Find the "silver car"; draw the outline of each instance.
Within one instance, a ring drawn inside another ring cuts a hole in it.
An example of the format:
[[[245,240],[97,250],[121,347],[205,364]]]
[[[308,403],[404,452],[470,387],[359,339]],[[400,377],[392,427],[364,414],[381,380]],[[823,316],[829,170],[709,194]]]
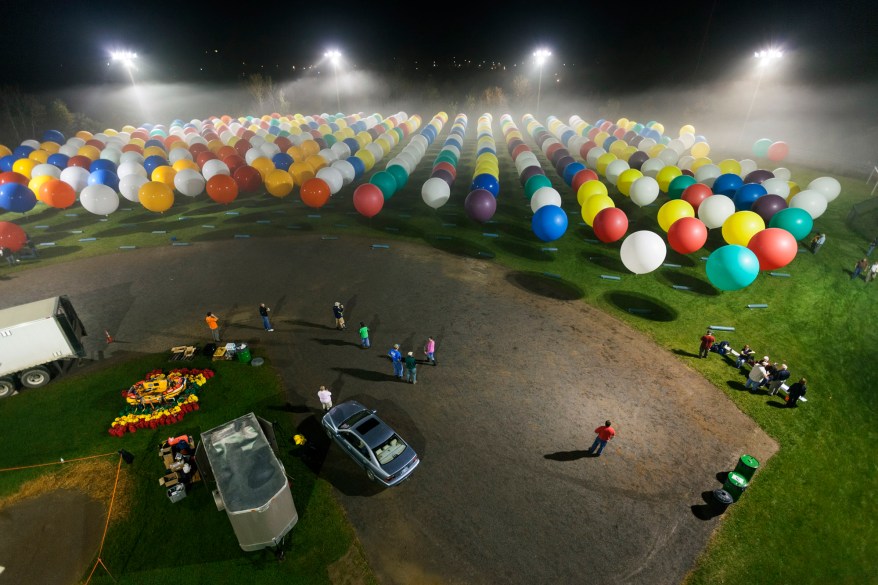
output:
[[[332,439],[356,462],[365,469],[368,478],[388,486],[397,485],[409,477],[419,463],[419,458],[415,452],[396,432],[377,416],[376,412],[355,401],[347,401],[333,407],[322,417],[322,423],[328,435]]]

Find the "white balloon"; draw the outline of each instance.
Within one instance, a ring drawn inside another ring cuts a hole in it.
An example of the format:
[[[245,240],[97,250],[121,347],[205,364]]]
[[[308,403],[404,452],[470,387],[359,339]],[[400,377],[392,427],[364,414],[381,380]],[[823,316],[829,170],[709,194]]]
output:
[[[60,172],[59,179],[69,184],[77,194],[81,193],[88,184],[88,178],[90,173],[85,169],[81,167],[67,167]]]
[[[628,270],[636,274],[645,274],[653,271],[660,267],[666,258],[667,250],[666,244],[661,236],[651,231],[643,230],[632,233],[625,238],[621,246],[620,252],[621,260]]]
[[[443,179],[436,177],[432,177],[426,181],[422,186],[421,193],[423,201],[433,209],[437,209],[446,204],[450,197],[450,187]]]
[[[696,181],[704,184],[712,188],[714,180],[723,173],[718,166],[714,164],[706,164],[698,168],[694,173],[694,177]]]
[[[343,160],[347,158],[351,155],[350,147],[342,141],[335,142],[330,148],[337,156],[338,160]]]
[[[808,185],[807,190],[813,190],[822,194],[825,198],[827,202],[831,202],[839,196],[841,191],[841,186],[838,180],[832,177],[824,176],[813,180]]]
[[[376,162],[380,161],[384,157],[384,153],[382,148],[378,145],[373,142],[369,144],[365,147],[365,150],[369,151],[373,156]]]
[[[77,150],[85,145],[85,140],[77,137],[73,136],[66,141],[65,145],[73,148]]]
[[[191,153],[187,148],[177,147],[172,149],[169,153],[169,161],[172,165],[180,160],[186,160],[193,161],[194,159]]]
[[[678,152],[671,148],[665,148],[658,154],[657,158],[663,162],[665,166],[669,166],[676,165],[680,157]]]
[[[630,187],[629,194],[631,200],[636,204],[641,207],[648,205],[654,201],[658,197],[660,190],[658,183],[653,177],[648,176],[644,176],[635,180]]]
[[[607,151],[600,147],[596,146],[588,151],[586,158],[586,162],[589,168],[596,170],[596,165],[598,158],[607,152]]]
[[[788,181],[776,177],[765,180],[762,185],[766,190],[767,194],[773,194],[781,196],[785,199],[789,196],[790,188]]]
[[[617,183],[619,175],[630,168],[630,167],[627,161],[621,159],[617,159],[610,162],[607,166],[605,172],[605,176],[610,183],[614,185]]]
[[[228,165],[222,161],[217,159],[212,159],[207,161],[206,161],[202,168],[202,174],[206,181],[208,181],[213,177],[220,174],[227,175],[232,175]]]
[[[137,203],[139,202],[139,191],[142,186],[148,182],[149,182],[147,178],[138,174],[130,174],[120,179],[119,190],[123,197],[129,201]]]
[[[204,191],[206,182],[204,177],[196,170],[187,168],[177,172],[174,178],[174,185],[177,191],[186,196],[193,197],[199,195]]]
[[[686,155],[681,157],[677,162],[677,166],[682,170],[690,170],[691,166],[695,159],[695,158],[690,155]]]
[[[119,165],[131,162],[142,165],[144,158],[142,154],[134,151],[126,151],[121,154],[119,161]]]
[[[671,149],[676,153],[678,157],[683,154],[683,153],[687,148],[685,144],[681,139],[677,138],[669,141],[665,150]],[[673,164],[672,162],[667,164]]]
[[[338,170],[341,174],[345,185],[351,184],[355,178],[356,173],[354,167],[346,160],[338,160],[331,163],[331,168]]]
[[[130,175],[135,175],[147,177],[147,171],[140,163],[134,162],[122,162],[117,168],[117,175],[120,179]]]
[[[58,151],[61,154],[71,157],[76,155],[78,151],[78,148],[72,145],[66,144],[60,147]]]
[[[117,165],[119,164],[120,160],[122,154],[120,149],[115,147],[107,147],[101,151],[100,158],[101,159],[110,161]]]
[[[262,145],[266,143],[266,141],[261,134],[257,134],[253,136],[249,140],[251,147],[259,149]]]
[[[638,145],[637,147],[639,151],[647,152],[656,145],[656,141],[651,138],[644,138]]]
[[[757,163],[751,159],[742,159],[739,163],[741,167],[740,175],[742,178],[747,176],[750,173],[758,169]]]
[[[445,145],[442,149],[442,151],[447,151],[453,154],[458,160],[460,156],[460,150],[457,146],[453,144],[448,144],[450,145]],[[441,155],[441,150],[440,153]]]
[[[329,166],[319,169],[316,174],[316,177],[322,179],[329,186],[331,195],[335,194],[344,186],[344,179],[341,173],[338,169]]]
[[[119,205],[119,198],[115,191],[109,186],[101,184],[85,186],[80,195],[80,202],[85,209],[90,212],[97,215],[109,215],[118,209]]]
[[[661,158],[650,158],[643,163],[640,170],[646,176],[654,178],[656,177],[659,171],[668,166]]]
[[[22,147],[23,146],[27,146],[35,150],[39,150],[41,147],[40,142],[34,139],[26,139],[21,142]]]
[[[280,153],[280,147],[274,143],[270,142],[266,142],[259,146],[259,150],[263,152],[263,156],[264,156],[270,159],[276,154]]]
[[[328,162],[326,163],[329,164],[339,159],[337,153],[330,148],[322,149],[317,153]]]
[[[780,167],[773,171],[775,178],[781,179],[787,181],[789,181],[791,177],[791,172],[788,168]]]
[[[40,176],[50,176],[54,178],[59,178],[61,173],[61,169],[51,164],[46,163],[42,163],[35,166],[31,171],[31,179]]]
[[[534,213],[540,208],[546,205],[553,205],[561,207],[562,203],[561,196],[558,191],[551,187],[541,187],[535,191],[530,201],[531,208]]]
[[[415,145],[424,152],[429,147],[429,143],[426,137],[421,134],[417,134],[411,139],[411,144]]]
[[[541,148],[544,154],[546,154],[550,146],[556,144],[561,145],[561,142],[555,138],[547,138],[543,143]]]
[[[791,198],[789,203],[789,207],[801,208],[808,212],[813,219],[817,219],[826,211],[828,203],[827,199],[820,191],[808,189],[800,192]]]
[[[707,197],[703,200],[699,206],[697,214],[699,219],[710,229],[718,228],[722,226],[726,219],[736,212],[734,202],[731,198],[720,194]]]
[[[695,143],[695,138],[694,134],[686,132],[680,135],[679,139],[683,144],[686,150],[690,149]]]
[[[265,156],[265,153],[260,149],[256,147],[251,147],[245,154],[245,160],[247,164],[252,166],[253,161],[257,159]]]
[[[418,162],[412,154],[408,152],[402,151],[397,157],[399,163],[406,171],[410,175],[411,175],[416,166]]]

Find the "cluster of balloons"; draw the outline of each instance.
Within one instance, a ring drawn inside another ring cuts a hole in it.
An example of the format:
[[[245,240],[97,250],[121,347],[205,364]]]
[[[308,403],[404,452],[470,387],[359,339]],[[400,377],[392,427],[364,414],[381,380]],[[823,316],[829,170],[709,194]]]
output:
[[[447,203],[450,197],[450,190],[456,178],[459,159],[465,136],[468,120],[466,114],[458,113],[452,126],[451,130],[433,164],[430,178],[423,184],[421,192],[423,201],[433,209],[438,209]]]
[[[499,194],[499,166],[492,129],[493,118],[490,113],[484,113],[477,122],[477,156],[470,191],[465,200],[464,205],[468,217],[480,223],[484,223],[490,220],[496,211],[497,204],[496,199]]]
[[[773,141],[767,138],[762,138],[755,141],[752,148],[753,155],[761,158],[766,157],[773,162],[779,162],[785,159],[789,153],[789,147],[784,141]]]

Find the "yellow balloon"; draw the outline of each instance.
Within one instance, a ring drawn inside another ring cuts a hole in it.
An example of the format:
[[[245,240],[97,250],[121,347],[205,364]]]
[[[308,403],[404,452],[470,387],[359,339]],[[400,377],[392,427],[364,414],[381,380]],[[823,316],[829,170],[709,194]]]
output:
[[[145,144],[144,140],[140,138],[131,138],[128,143],[143,148]]]
[[[750,211],[738,211],[727,218],[722,226],[722,235],[724,240],[729,244],[738,245],[746,247],[753,236],[757,233],[765,229],[765,223],[761,216],[754,212]]]
[[[622,140],[615,140],[610,146],[608,152],[614,155],[618,158],[623,158],[625,151],[630,147],[627,143]]]
[[[104,134],[108,136],[117,136],[118,132],[114,129],[109,128],[104,130]]]
[[[657,144],[649,149],[648,154],[650,158],[657,158],[661,152],[667,148],[664,144]]]
[[[200,169],[197,164],[193,161],[186,159],[180,159],[174,162],[172,166],[175,171],[179,172],[185,169],[191,169],[200,172]]]
[[[627,118],[623,117],[619,119],[618,119],[616,123],[617,126],[621,127],[625,127],[629,124],[629,120]]]
[[[122,127],[122,132],[124,132],[130,134],[136,131],[135,127],[131,125],[126,125]]]
[[[61,146],[58,143],[50,141],[45,141],[40,144],[40,149],[45,151],[50,154],[54,154],[58,152]],[[4,156],[1,153],[0,156]]]
[[[87,142],[87,141],[92,139],[93,135],[89,132],[85,130],[79,130],[75,135],[76,137],[81,139]]]
[[[604,131],[600,131],[602,132],[598,132],[593,140],[597,146],[603,147],[603,145],[606,140],[610,135],[610,134]]]
[[[24,176],[28,179],[31,179],[31,173],[34,167],[39,163],[36,161],[29,158],[23,158],[17,160],[13,163],[12,170]]]
[[[622,153],[622,154],[619,158],[628,162],[630,158],[634,153],[638,151],[638,148],[634,146],[626,146]],[[615,142],[612,144],[616,144]]]
[[[651,128],[660,134],[664,134],[664,132],[665,128],[664,128],[663,124],[656,122]]]
[[[355,137],[361,149],[370,144],[372,140],[372,136],[366,131],[362,131],[357,133]]]
[[[86,144],[78,149],[77,154],[88,158],[92,161],[97,160],[100,156],[100,151],[96,146]]]
[[[614,154],[608,152],[603,154],[597,159],[596,164],[596,170],[600,175],[605,176],[607,166],[613,161],[617,160],[617,156]]]
[[[675,166],[666,166],[659,171],[655,178],[659,185],[660,189],[663,193],[667,193],[671,181],[675,178],[683,174],[679,168]]]
[[[6,146],[2,144],[0,144],[0,157],[7,156],[12,154],[12,151]]]
[[[338,118],[335,122],[339,129],[343,129],[348,128],[347,123],[344,119]]]
[[[318,171],[328,165],[327,161],[323,157],[318,154],[308,157],[304,162],[309,165],[316,175],[317,171]],[[374,162],[374,156],[373,159]]]
[[[177,172],[172,166],[162,165],[155,168],[152,172],[150,178],[153,181],[160,182],[174,189],[174,179]]]
[[[739,162],[733,159],[725,159],[717,164],[722,174],[732,174],[741,175],[741,167]]]
[[[371,152],[365,149],[357,151],[356,156],[362,160],[364,164],[365,170],[367,172],[373,168],[376,162]]]
[[[685,217],[695,217],[695,211],[691,204],[684,200],[680,199],[675,199],[667,202],[661,206],[658,212],[657,218],[659,225],[663,231],[667,232],[674,222]]]
[[[268,173],[269,173],[276,168],[273,163],[269,158],[265,157],[257,157],[250,165],[257,170],[260,174],[263,181],[264,181]]]
[[[632,183],[643,176],[642,171],[635,169],[627,169],[620,174],[617,180],[616,186],[621,193],[626,196],[630,196],[630,190]]]
[[[592,227],[595,216],[601,211],[607,208],[615,207],[613,200],[607,195],[599,193],[588,197],[582,207],[581,212],[582,217],[588,226]]]
[[[679,136],[681,136],[687,133],[695,135],[695,131],[694,126],[690,125],[691,124],[686,124],[681,127],[679,131]]]
[[[328,124],[320,124],[317,129],[320,133],[324,135],[329,134],[333,131],[332,130]]]
[[[712,159],[705,157],[697,157],[690,165],[690,169],[693,173],[701,167],[707,164],[712,164]]]
[[[40,164],[47,162],[50,153],[45,150],[40,149],[32,151],[30,154],[29,152],[28,158],[35,161]]]
[[[791,202],[792,197],[801,192],[800,186],[796,183],[792,181],[787,181],[790,188],[790,193],[787,199],[787,203]]]
[[[589,180],[580,185],[577,191],[577,201],[583,207],[587,199],[594,195],[608,195],[608,191],[605,184],[598,180]]]
[[[219,139],[209,140],[207,146],[210,151],[215,154],[225,145]]]
[[[155,181],[151,181],[146,183],[140,187],[138,194],[139,202],[148,210],[161,213],[170,209],[174,202],[174,196],[173,189],[164,183]]]
[[[320,148],[319,144],[315,141],[310,139],[302,142],[300,146],[304,154],[305,158],[316,154],[319,152]]]
[[[55,178],[50,175],[41,175],[31,179],[28,184],[28,188],[35,194],[37,199],[41,201],[40,194],[40,188],[44,183]]]
[[[294,178],[287,172],[280,169],[275,169],[267,174],[265,178],[265,186],[267,191],[274,197],[282,198],[288,195],[292,191],[294,184]]]
[[[295,162],[289,166],[289,172],[292,176],[296,185],[300,187],[308,180],[315,177],[315,173],[307,163],[303,162]]]
[[[375,142],[382,150],[385,156],[389,153],[392,147],[388,141],[384,137],[379,137]]]
[[[291,156],[294,162],[304,162],[306,156],[304,151],[301,147],[296,145],[292,145],[286,150],[287,154]]]
[[[157,146],[151,146],[144,149],[143,154],[144,159],[145,159],[151,156],[159,156],[166,159],[168,155],[166,151],[162,148]]]

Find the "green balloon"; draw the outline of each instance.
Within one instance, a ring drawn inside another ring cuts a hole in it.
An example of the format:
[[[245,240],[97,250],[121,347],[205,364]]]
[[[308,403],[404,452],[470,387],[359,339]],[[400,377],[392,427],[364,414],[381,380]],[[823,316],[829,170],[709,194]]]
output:
[[[765,138],[761,138],[754,143],[752,149],[754,156],[761,157],[766,157],[768,153],[769,148],[773,142],[771,139]]]
[[[525,195],[529,201],[537,190],[543,187],[551,187],[552,185],[551,180],[544,175],[534,175],[527,180],[525,184]]]
[[[404,167],[396,164],[392,164],[386,168],[386,172],[390,173],[394,178],[399,189],[403,188],[406,184],[408,180],[409,176]]]
[[[676,177],[669,183],[668,194],[669,199],[680,199],[684,190],[697,181],[694,178],[687,175],[681,175]]]
[[[327,134],[323,136],[323,137],[327,145],[327,147],[330,147],[337,142],[337,138],[333,135],[331,134]]]
[[[372,176],[369,182],[379,188],[385,200],[390,199],[395,193],[398,188],[398,186],[393,174],[387,171],[379,171]]]
[[[456,167],[457,165],[457,160],[453,153],[445,151],[437,156],[434,162],[433,166],[441,162],[447,162]]]
[[[398,138],[397,142],[399,142],[403,140],[405,136],[405,135],[402,129],[398,127],[396,127],[391,130],[398,136]]]

